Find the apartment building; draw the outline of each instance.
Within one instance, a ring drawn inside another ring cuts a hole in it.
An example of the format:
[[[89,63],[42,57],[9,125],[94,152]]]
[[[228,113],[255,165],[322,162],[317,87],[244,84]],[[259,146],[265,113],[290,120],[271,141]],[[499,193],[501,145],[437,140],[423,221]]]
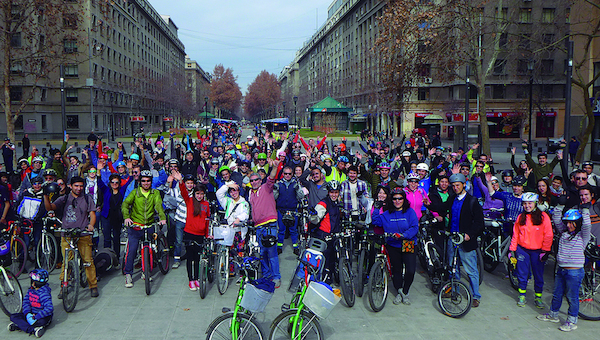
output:
[[[120,136],[138,132],[143,125],[146,131],[157,131],[164,128],[168,118],[178,114],[183,109],[178,101],[185,91],[185,55],[184,46],[178,38],[178,28],[169,16],[160,15],[147,0],[52,0],[58,8],[57,16],[45,20],[55,20],[62,27],[58,36],[44,36],[48,23],[42,20],[44,13],[35,13],[39,18],[31,25],[22,27],[22,35],[40,35],[36,42],[44,41],[47,46],[60,45],[56,55],[63,67],[64,91],[64,124],[61,109],[61,73],[58,67],[51,69],[43,78],[12,72],[11,87],[11,102],[15,108],[32,95],[16,123],[15,130],[17,134],[27,133],[34,138],[61,138],[64,130],[72,136],[84,137],[92,131],[104,136]],[[0,119],[0,131],[6,131],[5,119]],[[23,39],[22,44],[27,44],[31,41]],[[15,59],[20,51],[17,47],[15,54]]]
[[[294,59],[280,74],[283,97],[298,96],[298,111],[304,111],[329,95],[354,111],[348,121],[358,123],[377,131],[391,131],[395,134],[408,133],[416,129],[423,131],[439,131],[445,136],[452,138],[456,122],[464,120],[466,86],[463,79],[448,83],[441,82],[434,65],[424,65],[409,102],[401,112],[382,94],[384,90],[380,82],[379,67],[376,52],[373,48],[378,32],[378,19],[384,11],[385,2],[380,0],[334,0],[330,6],[326,22],[298,51]],[[504,0],[501,16],[510,24],[500,40],[502,50],[486,83],[487,114],[491,138],[514,138],[528,135],[529,99],[530,79],[532,84],[532,138],[558,137],[562,135],[565,101],[565,75],[566,55],[561,48],[548,48],[533,55],[532,51],[559,41],[568,32],[570,11],[568,2],[556,0]],[[477,120],[479,94],[474,86],[470,86],[470,120]],[[483,8],[482,19],[494,17],[498,10],[496,2],[490,2]]]

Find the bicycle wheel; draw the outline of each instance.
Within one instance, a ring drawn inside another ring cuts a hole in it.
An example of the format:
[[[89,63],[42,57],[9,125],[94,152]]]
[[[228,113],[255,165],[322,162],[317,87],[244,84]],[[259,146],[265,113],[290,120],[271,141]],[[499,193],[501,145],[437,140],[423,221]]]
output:
[[[302,309],[297,320],[296,317],[298,309],[291,309],[278,315],[271,325],[268,340],[279,340],[288,339],[297,340],[301,339],[312,340],[318,340],[323,339],[322,329],[317,316],[311,312]],[[294,331],[293,326],[296,322],[296,328]]]
[[[484,235],[482,242],[482,246],[483,266],[484,270],[490,273],[494,271],[499,264],[498,258],[500,258],[500,254],[498,253],[497,240],[495,236],[489,233]]]
[[[467,314],[471,308],[472,302],[472,294],[468,286],[461,281],[457,280],[451,280],[444,284],[438,293],[438,304],[444,314],[454,318],[460,318]]]
[[[219,255],[217,263],[217,284],[219,293],[222,295],[227,291],[229,278],[229,262],[227,249],[224,247],[219,251]]]
[[[249,340],[263,340],[263,335],[262,330],[259,324],[252,320],[249,315],[242,313],[238,313],[234,321],[234,313],[229,313],[220,316],[213,321],[206,331],[207,335],[206,340],[215,339],[226,339]],[[232,322],[238,325],[234,328],[237,332],[237,336],[233,336],[231,328]]]
[[[65,311],[69,312],[73,311],[77,303],[78,298],[79,286],[79,280],[80,276],[79,271],[79,267],[74,258],[66,263],[66,267],[67,272],[62,287],[62,292],[63,298],[62,300]]]
[[[54,270],[58,261],[59,248],[56,239],[52,234],[43,232],[40,240],[36,248],[36,261],[38,267],[47,270],[49,274]]]
[[[20,313],[22,310],[22,305],[23,295],[20,284],[15,275],[8,270],[9,269],[4,269],[6,276],[0,270],[0,306],[5,314],[10,317],[11,314]]]
[[[150,256],[150,247],[146,246],[142,248],[142,268],[144,277],[145,289],[146,294],[149,295],[151,294],[151,285],[150,281],[151,276],[151,272],[150,267],[151,269]]]
[[[80,265],[79,266],[79,283],[82,288],[86,288],[88,285],[88,283],[86,271],[86,267],[83,261],[80,257],[79,261]]]
[[[367,288],[367,293],[369,301],[369,305],[374,312],[378,312],[382,310],[385,305],[388,292],[388,279],[386,273],[386,267],[384,262],[379,259],[373,265],[371,269],[368,281]]]
[[[516,265],[513,266],[513,265],[508,257],[507,256],[504,263],[508,276],[511,286],[516,290],[518,290],[519,284],[518,278],[517,276]]]
[[[579,308],[579,316],[584,319],[594,321],[600,321],[600,273],[596,272],[593,268],[589,267],[586,272],[579,291],[579,299],[580,303]]]
[[[354,284],[353,279],[353,274],[350,265],[346,259],[342,257],[338,263],[338,268],[340,279],[340,285],[345,303],[349,307],[353,307],[355,300]]]
[[[27,259],[27,248],[24,241],[19,236],[15,236],[12,241],[10,250],[11,254],[11,260],[10,271],[18,278],[23,271],[24,271]]]
[[[200,296],[202,300],[206,297],[207,289],[207,280],[208,260],[204,257],[203,256],[200,260],[199,274],[198,281],[200,286],[198,290],[199,290]]]
[[[481,285],[483,281],[484,269],[484,262],[481,250],[478,246],[476,249],[477,261],[477,266],[479,277],[479,284]]]
[[[357,268],[357,279],[356,294],[359,298],[363,296],[364,288],[368,278],[368,256],[367,251],[364,247],[360,252],[358,259]]]
[[[208,255],[207,262],[208,260],[207,276],[209,284],[214,282],[215,274],[215,260],[216,256],[211,251]]]
[[[170,264],[169,249],[166,237],[162,234],[157,241],[157,252],[156,256],[158,257],[158,265],[160,270],[163,275],[166,275],[170,269],[169,262]]]

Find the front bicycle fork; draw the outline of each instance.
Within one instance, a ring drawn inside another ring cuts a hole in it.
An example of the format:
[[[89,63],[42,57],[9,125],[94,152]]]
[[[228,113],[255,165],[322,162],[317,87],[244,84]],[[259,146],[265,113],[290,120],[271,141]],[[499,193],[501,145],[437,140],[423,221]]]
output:
[[[149,271],[152,272],[153,268],[154,254],[156,250],[155,244],[154,246],[151,242],[143,242],[142,249],[141,247],[142,257],[142,272],[146,270],[146,266],[149,266]],[[149,253],[149,263],[145,263],[143,254],[146,249]]]

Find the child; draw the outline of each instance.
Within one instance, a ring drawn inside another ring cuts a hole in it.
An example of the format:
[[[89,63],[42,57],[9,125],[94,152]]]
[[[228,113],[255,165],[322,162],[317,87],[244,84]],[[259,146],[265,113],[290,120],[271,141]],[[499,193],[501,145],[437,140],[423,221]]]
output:
[[[562,177],[558,176],[554,176],[552,180],[552,183],[550,188],[550,194],[557,197],[566,193],[562,185],[563,181]]]
[[[53,315],[53,307],[50,287],[47,284],[49,277],[48,272],[43,269],[35,269],[30,274],[31,282],[31,286],[23,300],[23,312],[10,315],[11,322],[8,326],[9,331],[13,331],[20,330],[34,335],[39,338],[44,334],[46,326],[51,322]]]
[[[584,251],[590,239],[591,222],[589,216],[589,210],[586,208],[581,211],[574,209],[570,209],[562,216],[564,206],[559,205],[554,209],[553,218],[556,228],[561,232],[557,257],[557,263],[558,267],[555,278],[555,284],[552,302],[550,312],[546,314],[538,315],[536,319],[556,323],[560,322],[558,316],[564,294],[566,297],[569,305],[566,322],[559,329],[566,332],[576,329],[579,309],[579,290],[584,274],[584,268],[585,260]]]

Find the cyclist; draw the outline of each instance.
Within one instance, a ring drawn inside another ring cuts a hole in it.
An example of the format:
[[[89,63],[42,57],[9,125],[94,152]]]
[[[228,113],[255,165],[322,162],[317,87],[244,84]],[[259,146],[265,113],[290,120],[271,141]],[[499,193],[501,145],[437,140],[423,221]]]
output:
[[[526,290],[529,277],[532,272],[535,282],[534,286],[535,296],[534,304],[538,308],[544,308],[542,300],[544,263],[547,259],[550,253],[553,239],[553,234],[551,221],[548,215],[537,208],[538,195],[534,193],[526,193],[521,196],[523,211],[515,221],[510,248],[510,257],[516,257],[517,261],[516,270],[519,283],[519,299],[517,305],[524,308],[526,304]]]
[[[553,215],[553,222],[557,229],[561,234],[560,236],[557,257],[557,263],[558,267],[555,278],[555,284],[552,302],[550,312],[542,315],[536,316],[538,320],[556,323],[560,322],[558,315],[565,294],[569,305],[566,322],[559,329],[563,331],[570,331],[576,329],[579,309],[579,291],[584,275],[584,268],[585,260],[584,251],[590,240],[590,230],[591,226],[588,209],[584,208],[580,211],[576,209],[570,209],[563,216],[562,213],[564,206],[559,204],[554,210]]]
[[[304,193],[300,184],[293,176],[293,171],[291,167],[285,166],[282,172],[283,178],[275,184],[273,192],[276,203],[277,212],[278,234],[277,250],[280,255],[283,250],[283,244],[287,228],[292,240],[293,251],[295,255],[299,255],[298,240],[298,231],[297,226],[298,220],[297,216],[291,216],[287,212],[293,212],[298,210],[298,206],[304,197]]]
[[[416,269],[416,254],[414,249],[418,228],[418,220],[415,212],[406,198],[406,193],[400,188],[394,188],[391,193],[391,205],[387,211],[380,214],[380,209],[374,209],[372,217],[372,224],[383,228],[385,233],[392,233],[394,236],[387,239],[387,249],[392,269],[392,278],[394,286],[398,293],[393,303],[398,304],[402,303],[406,305],[410,305],[409,290],[413,282]]]
[[[37,245],[42,233],[42,218],[46,213],[45,207],[42,203],[43,196],[42,185],[44,180],[41,175],[32,179],[31,182],[32,187],[20,192],[16,202],[17,212],[20,217],[31,220],[33,225],[33,245]],[[25,233],[25,241],[28,248],[30,244],[30,235]]]
[[[10,317],[11,322],[8,326],[8,331],[13,331],[20,330],[35,336],[39,338],[45,333],[45,328],[51,321],[53,317],[53,305],[52,301],[51,290],[48,284],[49,276],[47,271],[43,269],[35,269],[30,273],[31,285],[22,301],[22,312],[13,314]]]
[[[125,276],[125,288],[133,288],[133,283],[131,275],[133,271],[133,262],[136,255],[139,243],[144,234],[143,230],[135,225],[148,225],[154,223],[157,213],[159,217],[159,224],[166,225],[166,217],[163,209],[161,196],[159,191],[152,188],[152,181],[153,177],[151,171],[147,170],[143,170],[140,174],[140,186],[133,190],[130,195],[126,197],[121,208],[123,215],[125,225],[132,226],[128,233],[128,237],[127,248],[125,252],[125,266],[124,270]]]
[[[424,189],[419,185],[420,177],[417,173],[410,173],[406,178],[407,186],[404,190],[411,207],[415,212],[417,214],[417,218],[420,219],[422,215],[422,210],[425,209],[424,205],[429,205],[430,203],[428,196]]]
[[[473,298],[472,306],[475,308],[479,306],[481,297],[479,290],[479,274],[477,266],[477,256],[476,249],[478,246],[477,238],[482,232],[484,228],[484,224],[483,211],[477,199],[466,192],[465,188],[466,178],[462,173],[455,173],[449,177],[449,180],[455,195],[449,198],[447,205],[447,212],[449,215],[449,226],[450,232],[457,232],[464,233],[464,242],[458,246],[458,252],[463,266],[469,278],[470,285],[473,292]],[[448,260],[452,262],[454,254],[452,250],[451,241],[448,239]]]
[[[78,176],[71,178],[71,194],[60,197],[53,203],[51,203],[47,194],[44,194],[43,199],[46,210],[58,210],[63,212],[63,228],[68,229],[77,228],[83,231],[93,232],[96,221],[96,205],[91,197],[84,192],[85,180]],[[79,237],[78,244],[79,252],[82,260],[86,265],[86,274],[90,289],[91,297],[98,297],[97,279],[92,252],[92,235],[88,235]],[[62,255],[69,245],[64,235],[61,240]],[[60,273],[60,280],[63,281],[64,277],[64,265],[71,259],[66,259],[63,263],[63,267]],[[62,289],[59,293],[58,298],[62,299]]]

